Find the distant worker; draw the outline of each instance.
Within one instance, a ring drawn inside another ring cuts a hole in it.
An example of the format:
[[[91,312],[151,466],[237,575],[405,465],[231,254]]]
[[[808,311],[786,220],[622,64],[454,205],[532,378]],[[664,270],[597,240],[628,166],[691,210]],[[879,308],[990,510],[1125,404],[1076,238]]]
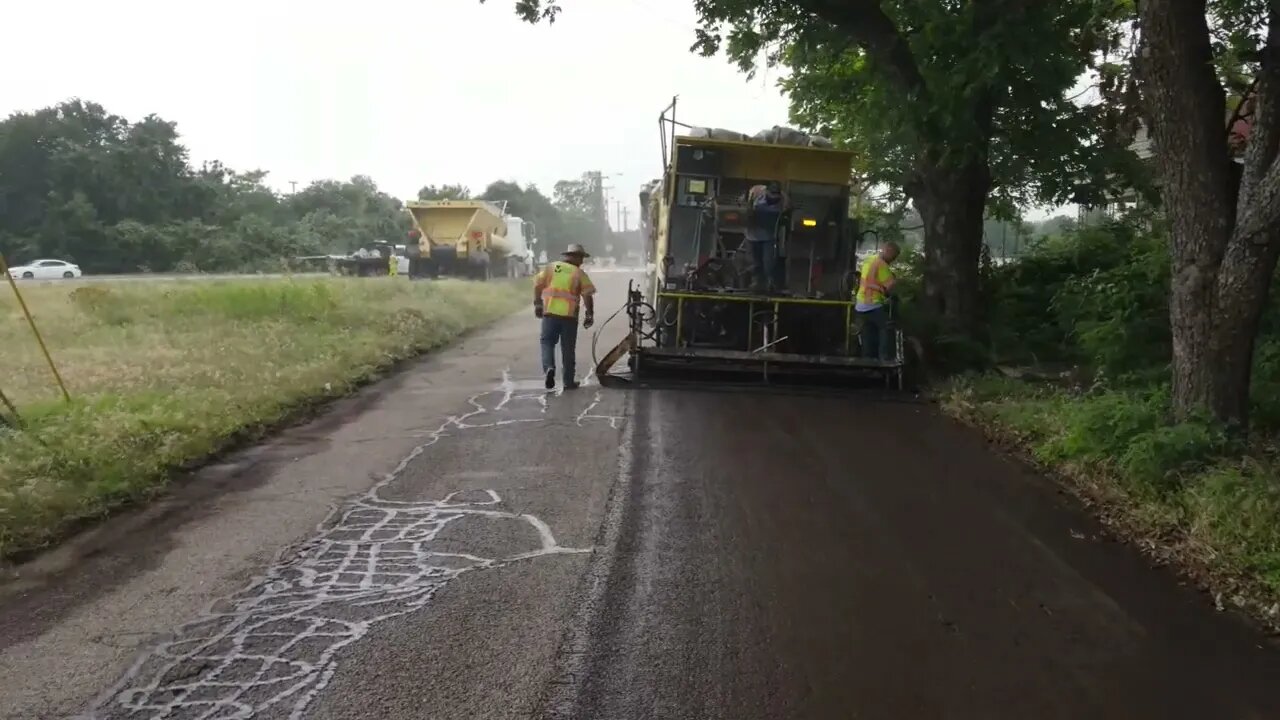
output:
[[[889,296],[897,282],[891,266],[901,253],[897,243],[887,242],[877,254],[864,262],[860,269],[860,281],[855,293],[856,311],[861,324],[860,332],[863,358],[892,361],[895,348],[891,340],[892,322],[888,308]]]
[[[778,237],[781,218],[786,208],[786,199],[778,182],[772,181],[765,185],[758,185],[751,188],[748,195],[748,210],[749,222],[747,230],[747,238],[751,246],[754,272],[754,292],[771,292],[785,290],[785,269],[778,255]]]
[[[390,277],[396,277],[398,274],[398,269],[399,257],[393,252],[389,254],[388,272]]]
[[[575,379],[575,355],[580,299],[586,309],[582,327],[591,328],[594,321],[594,287],[587,273],[581,267],[588,254],[580,244],[571,244],[563,254],[563,259],[544,266],[537,276],[535,284],[534,303],[535,316],[542,320],[540,338],[542,366],[547,390],[555,388],[555,347],[558,341],[561,347],[564,389],[576,389],[580,385]]]

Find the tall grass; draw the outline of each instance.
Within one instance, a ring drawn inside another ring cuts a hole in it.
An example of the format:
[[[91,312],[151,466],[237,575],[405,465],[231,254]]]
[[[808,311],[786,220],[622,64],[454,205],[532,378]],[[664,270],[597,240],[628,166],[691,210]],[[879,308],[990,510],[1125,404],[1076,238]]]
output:
[[[393,362],[444,344],[463,332],[511,313],[525,296],[522,284],[449,281],[420,283],[379,279],[311,279],[99,285],[63,284],[27,286],[23,291],[74,398],[65,404],[12,296],[5,292],[0,307],[0,386],[20,408],[25,430],[0,432],[0,558],[36,548],[53,540],[75,521],[99,515],[158,491],[174,468],[214,453],[237,436],[277,422],[308,401],[342,394]]]
[[[1123,530],[1180,558],[1187,567],[1218,589],[1230,588],[1272,623],[1280,623],[1280,477],[1277,454],[1264,438],[1248,443],[1225,433],[1221,427],[1203,420],[1174,422],[1166,388],[1083,391],[1040,386],[1017,380],[972,376],[956,379],[943,391],[945,406],[952,412],[1022,446],[1038,461],[1063,471],[1092,500],[1100,503]]]

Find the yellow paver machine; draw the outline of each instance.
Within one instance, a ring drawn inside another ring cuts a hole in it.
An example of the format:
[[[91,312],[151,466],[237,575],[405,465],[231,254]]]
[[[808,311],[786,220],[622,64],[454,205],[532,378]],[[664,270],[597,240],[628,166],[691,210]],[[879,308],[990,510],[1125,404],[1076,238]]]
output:
[[[665,173],[641,191],[649,273],[644,281],[630,285],[625,311],[630,326],[626,339],[600,360],[595,371],[604,385],[692,380],[696,382],[825,384],[847,377],[872,378],[899,390],[906,383],[902,331],[894,330],[891,342],[895,351],[890,360],[863,358],[853,294],[858,282],[858,247],[863,237],[849,211],[852,153],[832,148],[826,140],[780,127],[750,137],[727,131],[696,128],[675,121],[675,101],[660,115]],[[773,275],[779,284],[765,293],[753,279],[756,260],[748,237],[758,218],[752,216],[750,189],[773,183],[782,190],[788,204],[774,227],[778,250]],[[631,373],[613,373],[625,356]]]

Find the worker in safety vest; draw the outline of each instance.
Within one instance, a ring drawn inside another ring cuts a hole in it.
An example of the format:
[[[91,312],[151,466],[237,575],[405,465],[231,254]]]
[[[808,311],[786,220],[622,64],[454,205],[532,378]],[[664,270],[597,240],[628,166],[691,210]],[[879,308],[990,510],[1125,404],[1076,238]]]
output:
[[[389,256],[389,276],[394,277],[398,276],[398,263],[399,259],[393,250]]]
[[[575,351],[580,301],[586,309],[583,327],[590,328],[594,321],[594,286],[581,264],[589,256],[580,244],[571,244],[563,255],[563,259],[543,267],[536,277],[534,303],[535,316],[542,320],[540,340],[545,386],[548,390],[555,388],[555,345],[560,343],[563,366],[564,389],[574,389],[580,386],[575,379]]]
[[[897,243],[888,242],[876,255],[866,260],[860,268],[860,280],[855,293],[855,309],[858,314],[863,357],[888,361],[893,359],[895,348],[891,340],[892,326],[887,305],[896,280],[891,266],[901,253]]]

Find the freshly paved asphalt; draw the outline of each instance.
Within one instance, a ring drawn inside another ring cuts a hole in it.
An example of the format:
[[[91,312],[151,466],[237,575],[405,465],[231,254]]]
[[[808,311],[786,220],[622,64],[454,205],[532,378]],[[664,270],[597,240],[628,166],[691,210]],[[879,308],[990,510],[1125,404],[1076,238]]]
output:
[[[548,395],[537,380],[536,323],[523,313],[334,408],[327,416],[198,473],[157,506],[113,520],[28,565],[10,569],[0,585],[0,717],[199,718],[919,718],[1280,718],[1280,652],[1273,642],[1113,541],[1051,483],[992,453],[980,439],[923,404],[878,399],[598,388]],[[601,320],[621,302],[625,276],[602,278]],[[590,335],[579,342],[580,374],[589,366]],[[622,327],[618,319],[605,332],[601,353]]]

